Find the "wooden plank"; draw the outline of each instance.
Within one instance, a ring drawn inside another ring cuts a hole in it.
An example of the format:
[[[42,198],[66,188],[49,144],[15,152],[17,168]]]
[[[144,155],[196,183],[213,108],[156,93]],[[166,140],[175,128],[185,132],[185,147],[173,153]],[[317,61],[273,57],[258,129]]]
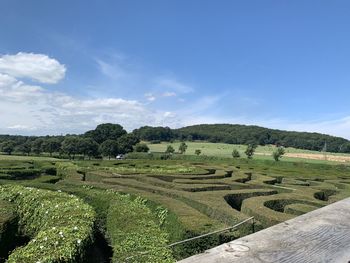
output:
[[[252,263],[282,262],[285,263],[300,263],[323,262],[346,263],[350,262],[350,198],[340,201],[271,227],[258,232],[211,249],[201,254],[179,261],[179,263],[233,263],[237,262]]]

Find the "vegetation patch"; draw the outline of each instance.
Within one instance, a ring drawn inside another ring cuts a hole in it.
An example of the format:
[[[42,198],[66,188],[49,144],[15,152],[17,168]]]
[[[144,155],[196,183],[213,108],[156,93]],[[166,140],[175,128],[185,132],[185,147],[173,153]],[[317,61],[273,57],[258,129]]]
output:
[[[107,219],[107,227],[109,230],[108,234],[112,243],[114,254],[113,258],[117,262],[153,262],[158,263],[174,262],[170,249],[166,247],[168,237],[165,232],[161,231],[160,226],[164,221],[167,215],[167,210],[159,207],[158,210],[159,225],[154,220],[154,216],[151,211],[146,205],[147,200],[139,198],[130,201],[130,196],[126,195],[115,194],[118,201],[110,206]],[[131,225],[129,221],[133,222]]]
[[[9,202],[1,200],[0,201],[0,262],[2,262],[7,258],[8,254],[9,251],[15,248],[17,241],[17,222],[17,218],[13,205]]]
[[[15,249],[8,258],[8,262],[78,262],[83,261],[85,250],[92,242],[95,217],[95,213],[91,207],[75,196],[60,192],[56,192],[27,187],[16,185],[5,185],[0,187],[0,198],[11,202],[15,205],[17,214],[19,218],[19,226],[22,235],[32,237],[26,246]]]

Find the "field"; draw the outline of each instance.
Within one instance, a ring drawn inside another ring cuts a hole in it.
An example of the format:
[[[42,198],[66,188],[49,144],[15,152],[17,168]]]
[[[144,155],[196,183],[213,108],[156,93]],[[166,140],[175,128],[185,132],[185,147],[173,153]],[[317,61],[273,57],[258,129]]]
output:
[[[32,240],[43,240],[43,245],[47,243],[46,236],[53,242],[60,242],[59,225],[69,226],[64,232],[71,233],[64,249],[66,262],[110,262],[110,258],[115,262],[171,262],[219,244],[262,229],[350,196],[350,166],[332,162],[334,164],[292,161],[292,160],[276,162],[269,158],[257,158],[252,160],[231,158],[184,160],[115,160],[65,161],[46,159],[23,159],[14,156],[0,161],[0,210],[4,207],[8,213],[1,214],[0,225],[13,226],[0,228],[0,243],[12,233],[13,238],[12,243],[24,246],[8,256],[3,250],[0,257],[8,258],[9,262],[31,262],[31,257],[24,251],[41,251],[34,256],[43,260],[39,262],[62,262],[48,257],[56,254],[50,252],[55,246],[40,250],[40,242]],[[210,236],[183,244],[169,247],[167,245],[180,240],[233,225],[253,216],[255,221],[250,221],[233,231]],[[188,152],[203,145],[202,152],[210,153],[227,151],[227,157],[231,154],[232,145],[189,144]],[[73,223],[67,223],[64,215],[75,216]],[[161,151],[165,145],[149,145],[155,150]],[[66,213],[56,213],[64,203]],[[52,222],[47,220],[47,213],[57,218]],[[80,226],[79,220],[86,222],[79,231],[75,227]],[[27,218],[29,213],[36,216]],[[269,147],[265,147],[265,152],[269,151]],[[66,202],[72,198],[72,203]]]
[[[289,147],[285,149],[284,161],[288,161],[307,160],[308,162],[323,163],[327,163],[331,164],[335,162],[350,163],[350,154],[325,152],[321,152],[306,150],[298,149]],[[221,143],[197,142],[186,142],[188,148],[184,155],[194,155],[196,149],[201,150],[201,155],[222,157],[225,158],[232,158],[232,153],[233,149],[237,149],[240,153],[241,157],[245,157],[244,152],[247,146],[245,145],[237,145]],[[272,145],[267,145],[265,146],[258,146],[255,153],[255,159],[272,159],[272,154],[276,147]],[[180,142],[168,143],[164,142],[155,144],[147,143],[149,148],[151,152],[164,152],[168,145],[172,145],[177,152]]]

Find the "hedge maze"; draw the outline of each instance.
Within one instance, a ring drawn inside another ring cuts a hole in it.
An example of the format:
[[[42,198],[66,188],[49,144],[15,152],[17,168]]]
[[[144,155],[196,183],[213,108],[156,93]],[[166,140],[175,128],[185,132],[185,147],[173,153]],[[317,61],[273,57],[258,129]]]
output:
[[[349,196],[350,182],[350,175],[347,169],[341,176],[328,175],[317,166],[310,170],[317,174],[302,176],[306,172],[300,168],[301,175],[298,175],[298,167],[295,171],[280,172],[263,167],[246,167],[227,165],[209,166],[195,163],[190,165],[189,171],[196,171],[179,174],[163,174],[147,173],[123,174],[113,170],[113,166],[103,171],[89,167],[86,170],[86,183],[116,189],[120,191],[140,195],[163,205],[176,214],[186,230],[193,234],[197,234],[218,229],[225,226],[232,225],[250,217],[255,216],[254,231],[279,223]],[[231,234],[235,236],[247,234],[253,231],[253,226],[246,226]],[[126,162],[125,166],[131,165]]]
[[[105,243],[105,257],[91,262],[110,262],[108,258],[112,258],[112,262],[174,262],[174,258],[182,258],[219,244],[284,221],[350,196],[350,167],[342,165],[334,166],[327,165],[275,162],[265,162],[240,160],[211,162],[160,160],[96,161],[19,161],[0,161],[0,262],[52,262],[85,262],[89,251],[94,251],[95,237],[102,236]],[[250,221],[234,231],[211,236],[170,248],[166,245],[183,239],[234,225],[253,216],[255,221]]]

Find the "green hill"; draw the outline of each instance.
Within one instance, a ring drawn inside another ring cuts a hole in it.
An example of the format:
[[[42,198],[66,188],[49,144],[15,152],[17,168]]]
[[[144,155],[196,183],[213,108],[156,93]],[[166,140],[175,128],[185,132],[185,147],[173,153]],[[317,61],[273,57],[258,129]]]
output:
[[[186,140],[190,141],[194,140],[225,143],[234,144],[246,144],[265,145],[270,144],[281,145],[287,147],[292,147],[302,149],[318,151],[325,150],[329,152],[335,152],[350,153],[350,141],[343,138],[318,133],[287,131],[272,129],[256,126],[232,124],[202,124],[198,125],[189,126],[177,129],[171,129],[167,127],[153,127],[145,126],[133,131],[141,140],[152,141],[157,141]]]

